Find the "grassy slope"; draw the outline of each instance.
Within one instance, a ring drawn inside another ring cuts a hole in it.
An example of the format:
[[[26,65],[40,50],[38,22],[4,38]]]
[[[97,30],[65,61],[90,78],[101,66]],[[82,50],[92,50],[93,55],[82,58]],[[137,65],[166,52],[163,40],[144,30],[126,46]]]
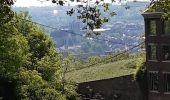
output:
[[[66,76],[67,79],[74,81],[78,83],[90,81],[105,79],[116,77],[122,76],[124,75],[128,75],[134,73],[135,69],[133,68],[129,68],[132,66],[128,64],[132,62],[135,61],[131,59],[129,60],[125,60],[119,61],[112,63],[107,64],[99,66],[92,67],[88,68],[83,68],[85,69],[78,70],[71,72],[67,73]]]

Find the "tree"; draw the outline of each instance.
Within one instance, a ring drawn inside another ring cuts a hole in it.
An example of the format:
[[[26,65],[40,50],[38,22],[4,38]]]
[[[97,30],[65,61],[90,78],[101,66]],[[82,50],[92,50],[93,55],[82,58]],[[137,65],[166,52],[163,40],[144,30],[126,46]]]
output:
[[[12,21],[13,13],[8,5],[8,4],[1,0],[0,3],[1,8],[0,9],[1,13],[0,14],[0,97],[4,97],[2,98],[8,100],[12,99],[16,99],[17,97],[16,95],[18,83],[17,84],[18,77],[18,73],[23,64],[27,59],[28,54],[24,53],[28,51],[28,45],[26,40],[17,30],[14,26],[14,24]],[[11,94],[8,94],[9,93]]]
[[[167,20],[170,20],[170,15],[169,11],[170,7],[170,1],[168,0],[150,0],[150,3],[148,7],[150,10],[151,11],[153,11],[157,9],[157,10],[161,10],[163,13],[162,17]]]
[[[31,99],[35,99],[41,100],[43,97],[43,99],[51,97],[50,98],[53,100],[55,100],[61,98],[61,100],[64,99],[69,98],[69,96],[72,96],[76,94],[76,92],[71,88],[74,88],[74,85],[70,84],[69,85],[69,81],[65,87],[69,89],[66,90],[66,94],[62,94],[62,79],[61,79],[63,71],[62,70],[61,62],[61,58],[59,54],[56,50],[53,42],[51,38],[38,27],[34,24],[31,22],[31,18],[29,17],[27,13],[21,13],[15,15],[16,20],[15,25],[20,33],[23,35],[24,35],[28,42],[29,47],[28,51],[29,55],[29,58],[26,63],[25,61],[24,70],[26,71],[25,77],[29,71],[33,71],[37,78],[39,77],[39,79],[43,82],[40,84],[41,85],[34,88],[36,82],[34,83],[30,83],[29,81],[26,85],[23,80],[23,86],[27,85],[28,86],[25,91],[25,92],[22,93],[28,93],[28,94],[26,98],[34,97]],[[34,76],[34,75],[29,78],[25,78],[27,79],[31,79],[34,78]],[[31,88],[33,89],[33,91],[28,90]],[[41,94],[43,90],[44,92],[45,93]],[[32,94],[34,90],[35,92],[34,94]],[[42,91],[39,90],[43,89],[42,90]],[[37,92],[39,93],[37,94],[36,92]],[[25,21],[27,22],[22,22]]]
[[[0,18],[1,22],[0,20],[0,26],[10,21],[13,16],[13,12],[11,10],[9,6],[9,5],[13,4],[11,2],[11,0],[4,0],[6,1],[2,0],[0,2],[0,9],[1,15],[0,13]]]
[[[102,34],[98,32],[95,32],[92,30],[97,29],[98,29],[102,27],[103,24],[108,22],[112,16],[116,15],[117,14],[113,11],[110,11],[109,8],[110,4],[109,3],[105,3],[105,2],[106,1],[102,0],[100,2],[97,0],[96,0],[95,4],[94,1],[92,4],[91,0],[85,0],[87,1],[82,0],[82,2],[81,0],[77,0],[77,2],[81,2],[80,6],[79,4],[78,7],[79,8],[74,9],[72,8],[71,10],[67,11],[67,14],[71,16],[76,11],[78,14],[77,18],[81,20],[85,25],[82,29],[87,31],[86,34],[87,37],[91,37]]]
[[[0,97],[6,100],[16,99],[33,100],[44,100],[48,99],[55,100],[59,99],[60,100],[65,100],[68,98],[72,98],[76,94],[74,85],[69,82],[65,85],[66,91],[63,95],[61,90],[62,86],[61,79],[62,72],[60,55],[55,49],[53,41],[44,33],[41,29],[31,22],[31,18],[29,17],[27,13],[14,14],[11,10],[9,4],[4,1],[0,3],[1,7],[0,9],[3,13],[0,14],[2,16],[2,20],[0,20],[1,25],[0,28]],[[27,23],[23,21],[28,20]]]
[[[58,99],[62,100],[66,100],[64,98],[64,95],[61,95],[60,91],[55,89],[55,86],[50,85],[47,81],[43,80],[40,73],[39,73],[35,70],[30,70],[22,69],[19,74],[20,83],[21,85],[19,89],[20,89],[20,93],[19,95],[20,99],[25,100],[48,100],[46,99],[54,100]]]

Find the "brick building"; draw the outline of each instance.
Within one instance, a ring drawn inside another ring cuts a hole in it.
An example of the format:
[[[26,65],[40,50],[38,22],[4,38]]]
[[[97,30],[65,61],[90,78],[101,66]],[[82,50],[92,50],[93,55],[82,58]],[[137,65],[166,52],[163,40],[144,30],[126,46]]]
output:
[[[145,40],[146,48],[146,61],[148,85],[148,100],[170,100],[170,21],[163,20],[161,16],[162,14],[162,12],[156,11],[154,12],[146,12],[142,14],[144,18],[145,24],[145,32],[146,42]]]

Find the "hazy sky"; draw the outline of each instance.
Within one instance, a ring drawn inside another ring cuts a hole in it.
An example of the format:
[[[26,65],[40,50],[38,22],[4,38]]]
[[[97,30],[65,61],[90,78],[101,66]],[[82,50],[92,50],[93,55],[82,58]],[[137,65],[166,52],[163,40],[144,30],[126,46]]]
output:
[[[15,4],[13,5],[16,6],[26,7],[33,6],[47,6],[54,5],[54,3],[53,5],[51,1],[49,1],[41,2],[37,0],[16,0]]]
[[[15,4],[13,5],[16,6],[24,7],[35,6],[53,6],[56,4],[52,4],[51,0],[49,1],[41,2],[39,2],[44,0],[41,0],[37,1],[39,0],[16,0]],[[136,0],[139,1],[149,1],[147,0]],[[109,0],[104,0],[109,2],[111,1]],[[73,2],[72,4],[74,4]]]

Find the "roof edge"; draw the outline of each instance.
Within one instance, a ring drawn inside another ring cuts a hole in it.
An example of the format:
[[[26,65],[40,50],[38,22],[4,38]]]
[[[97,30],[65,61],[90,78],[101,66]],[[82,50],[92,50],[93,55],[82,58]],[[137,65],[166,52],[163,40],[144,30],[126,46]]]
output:
[[[161,18],[161,17],[163,13],[164,12],[146,12],[142,13],[142,16],[145,18]]]

